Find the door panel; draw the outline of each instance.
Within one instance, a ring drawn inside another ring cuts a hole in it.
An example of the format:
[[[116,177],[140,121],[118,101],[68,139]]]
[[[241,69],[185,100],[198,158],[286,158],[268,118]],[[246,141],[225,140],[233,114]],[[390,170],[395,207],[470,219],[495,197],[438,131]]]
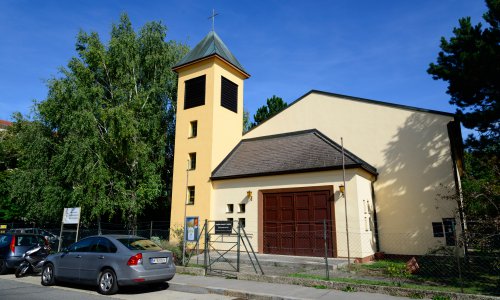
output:
[[[323,191],[313,191],[289,193],[264,193],[264,226],[263,230],[264,238],[264,253],[291,255],[314,256],[324,256],[324,227],[323,220],[326,220],[327,230],[329,256],[333,256],[332,241],[333,234],[332,229],[330,193],[327,189]]]

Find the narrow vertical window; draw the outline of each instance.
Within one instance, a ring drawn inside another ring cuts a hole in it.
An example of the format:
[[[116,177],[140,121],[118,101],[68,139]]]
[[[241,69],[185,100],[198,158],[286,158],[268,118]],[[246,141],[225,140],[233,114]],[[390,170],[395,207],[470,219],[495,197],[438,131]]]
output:
[[[443,224],[440,222],[432,222],[433,234],[434,237],[444,237]]]
[[[194,205],[195,199],[195,186],[189,186],[188,189],[188,200],[187,204],[190,205]]]
[[[206,76],[204,75],[185,81],[184,109],[187,109],[195,107],[205,105],[205,96]]]
[[[196,121],[191,121],[190,124],[189,137],[192,138],[196,137],[197,135],[197,128],[198,122]]]
[[[233,112],[237,113],[238,91],[238,85],[229,80],[224,77],[221,77],[221,106],[226,108]]]
[[[239,218],[239,222],[240,226],[244,228],[246,225],[246,219],[244,218]]]
[[[453,218],[443,218],[444,234],[445,234],[446,244],[448,246],[454,246],[456,245],[455,236],[455,219]]]
[[[196,153],[189,153],[189,169],[191,170],[195,170],[196,168]]]
[[[246,209],[246,205],[243,203],[244,204],[239,204],[239,213],[245,213]]]
[[[233,213],[234,209],[234,205],[232,204],[227,204],[226,211],[226,213]]]

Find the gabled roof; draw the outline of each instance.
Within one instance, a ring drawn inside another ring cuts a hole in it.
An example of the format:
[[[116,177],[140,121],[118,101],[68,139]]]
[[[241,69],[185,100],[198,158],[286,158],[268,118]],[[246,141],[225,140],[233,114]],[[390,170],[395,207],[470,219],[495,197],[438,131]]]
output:
[[[268,136],[242,140],[212,173],[211,179],[215,180],[283,174],[309,172],[342,169],[342,153],[341,146],[330,139],[317,130],[309,130]],[[348,151],[344,149],[345,157],[345,168],[361,168],[376,176],[377,172],[375,168]]]
[[[209,57],[215,55],[219,57],[224,60],[231,65],[242,72],[249,77],[250,76],[236,58],[230,51],[220,38],[214,31],[210,31],[201,42],[200,42],[180,61],[173,67],[173,70],[179,69],[181,67]]]

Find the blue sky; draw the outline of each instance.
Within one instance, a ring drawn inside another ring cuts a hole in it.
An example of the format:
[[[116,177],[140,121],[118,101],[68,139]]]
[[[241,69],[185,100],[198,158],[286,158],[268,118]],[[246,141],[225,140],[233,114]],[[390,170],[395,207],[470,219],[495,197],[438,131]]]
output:
[[[454,113],[455,108],[448,104],[449,97],[446,93],[446,83],[434,80],[426,72],[429,63],[436,60],[441,36],[449,37],[460,17],[471,16],[473,23],[483,22],[481,16],[487,10],[483,0],[357,1],[341,0],[319,1],[225,1],[219,0],[149,1],[103,0],[97,1],[51,1],[1,0],[0,8],[0,119],[10,120],[13,112],[29,113],[33,102],[45,99],[47,92],[45,80],[58,75],[59,67],[64,66],[75,53],[75,38],[79,30],[98,32],[102,39],[108,40],[112,22],[117,22],[121,12],[127,12],[136,30],[148,21],[160,21],[168,27],[167,37],[194,46],[211,30],[211,21],[207,19],[214,7],[217,13],[214,29],[252,77],[245,82],[245,108],[252,114],[265,103],[266,98],[276,95],[290,103],[312,89]]]

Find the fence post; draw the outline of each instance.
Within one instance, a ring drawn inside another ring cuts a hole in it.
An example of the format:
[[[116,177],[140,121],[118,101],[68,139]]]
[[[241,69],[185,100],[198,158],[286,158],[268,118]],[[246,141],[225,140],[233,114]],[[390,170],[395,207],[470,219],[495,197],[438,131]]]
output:
[[[239,219],[238,221],[237,238],[237,271],[239,274],[240,270],[240,247],[241,229],[241,224]]]
[[[324,219],[323,222],[323,235],[324,241],[325,257],[326,275],[327,280],[329,280],[329,273],[328,254],[328,247],[327,236],[326,219]]]
[[[152,238],[153,226],[153,221],[151,221],[150,228],[150,240]]]
[[[454,224],[453,225],[453,229],[455,237],[455,253],[457,264],[458,273],[459,277],[460,285],[461,292],[464,293],[463,287],[463,283],[462,270],[460,260],[460,250],[459,245],[458,234]]]
[[[205,220],[205,238],[204,245],[205,243],[204,250],[204,263],[205,275],[207,274],[208,270],[207,258],[208,254],[208,236],[209,238],[208,232],[209,228],[208,226],[208,222],[206,218]]]

